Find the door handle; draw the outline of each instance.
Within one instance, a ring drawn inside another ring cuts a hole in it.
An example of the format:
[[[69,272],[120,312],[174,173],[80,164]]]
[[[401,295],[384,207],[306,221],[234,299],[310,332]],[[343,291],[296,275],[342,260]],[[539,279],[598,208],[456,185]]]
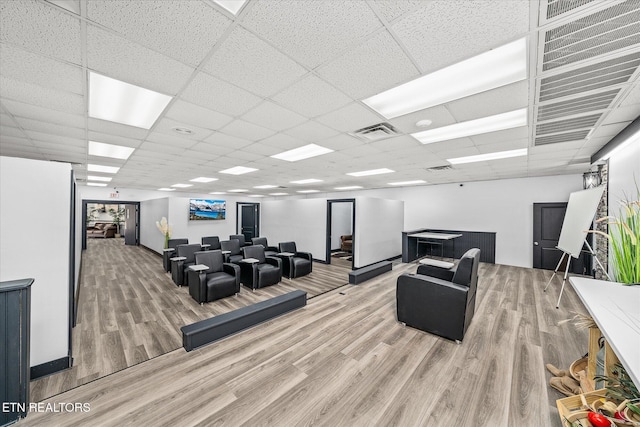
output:
[[[538,246],[539,244],[536,240],[534,243],[535,246]]]

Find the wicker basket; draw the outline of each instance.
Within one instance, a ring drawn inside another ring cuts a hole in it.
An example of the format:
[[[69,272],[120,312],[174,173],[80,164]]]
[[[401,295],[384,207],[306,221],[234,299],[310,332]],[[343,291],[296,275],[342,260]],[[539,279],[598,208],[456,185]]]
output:
[[[571,427],[567,420],[574,422],[580,420],[582,425],[586,427],[592,425],[586,419],[587,412],[595,406],[594,403],[600,399],[606,397],[607,389],[600,389],[592,392],[585,393],[557,400],[556,403],[563,426]],[[640,422],[622,420],[606,417],[618,427],[640,427]],[[620,412],[624,410],[624,404],[620,404],[619,408]]]

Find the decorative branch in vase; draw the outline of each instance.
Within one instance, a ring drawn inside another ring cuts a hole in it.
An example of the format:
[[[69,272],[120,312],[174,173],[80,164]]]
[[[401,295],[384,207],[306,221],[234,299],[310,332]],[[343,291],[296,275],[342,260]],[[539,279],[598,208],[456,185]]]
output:
[[[167,220],[166,217],[162,217],[160,221],[156,221],[156,225],[160,232],[163,233],[165,239],[164,244],[164,249],[168,249],[168,242],[171,236],[172,229]]]

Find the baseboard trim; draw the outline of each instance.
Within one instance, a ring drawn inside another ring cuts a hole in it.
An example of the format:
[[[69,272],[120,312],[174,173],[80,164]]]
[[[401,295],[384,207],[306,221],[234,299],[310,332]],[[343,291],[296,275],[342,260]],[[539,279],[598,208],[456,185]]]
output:
[[[56,373],[58,372],[72,367],[73,363],[73,358],[69,356],[62,358],[31,367],[30,370],[30,379],[33,380]]]

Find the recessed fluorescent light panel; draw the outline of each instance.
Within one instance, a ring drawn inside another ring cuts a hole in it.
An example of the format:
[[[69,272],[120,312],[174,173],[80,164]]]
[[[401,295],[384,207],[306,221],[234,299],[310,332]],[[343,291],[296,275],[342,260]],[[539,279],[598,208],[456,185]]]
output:
[[[215,192],[211,192],[208,194],[217,195],[221,195],[226,194],[226,192],[218,191],[213,191]]]
[[[212,0],[216,3],[236,16],[238,12],[246,2],[248,0]]]
[[[478,155],[456,158],[448,159],[446,160],[452,164],[459,164],[476,162],[493,160],[509,158],[523,156],[527,155],[529,149],[525,148],[523,149],[519,149],[499,152],[489,153]]]
[[[297,184],[306,184],[322,182],[322,180],[318,179],[303,179],[305,180],[290,181],[290,183]]]
[[[527,79],[527,48],[526,37],[513,42],[444,68],[399,86],[363,100],[364,103],[388,119],[393,118],[499,87]]]
[[[120,168],[118,167],[106,166],[102,165],[88,164],[87,166],[87,170],[91,172],[111,173],[114,174],[118,172]]]
[[[427,182],[423,180],[412,180],[412,181],[392,182],[387,184],[389,185],[396,186],[401,186],[412,185],[423,184]]]
[[[296,192],[300,193],[316,193],[320,191],[318,190],[300,190]]]
[[[179,183],[171,185],[171,187],[180,188],[187,188],[193,186],[193,184],[186,184]]]
[[[128,159],[135,149],[131,147],[120,146],[93,141],[89,141],[88,148],[88,154],[90,155],[114,158],[119,159]]]
[[[269,193],[269,195],[274,196],[284,196],[289,194],[287,193],[280,192],[278,193]]]
[[[220,173],[235,175],[239,175],[257,171],[258,169],[240,166],[236,166],[238,167],[235,167],[220,171]]]
[[[113,179],[112,177],[94,176],[87,176],[87,179],[93,181],[98,181],[109,182]]]
[[[304,146],[284,152],[271,156],[273,158],[293,162],[317,156],[329,153],[334,151],[334,150],[314,144],[309,144]]]
[[[108,185],[105,183],[89,182],[87,184],[88,186],[92,186],[105,187]]]
[[[233,189],[226,191],[230,193],[235,193],[248,192],[248,190],[246,189]]]
[[[253,195],[248,195],[248,197],[252,197],[257,198],[264,197],[264,195],[258,194],[251,194]]]
[[[147,129],[150,129],[173,97],[91,72],[89,72],[89,116],[95,118]]]
[[[173,188],[159,188],[158,191],[174,191],[177,189]]]
[[[258,185],[260,186],[255,186],[252,188],[259,189],[269,189],[276,188],[279,186],[275,185]]]
[[[395,171],[387,168],[380,168],[382,169],[377,169],[364,171],[348,173],[346,174],[351,176],[358,177],[376,175],[390,173],[396,172]]]
[[[338,190],[351,190],[360,189],[364,188],[361,186],[359,186],[355,185],[357,186],[352,186],[336,187],[333,189]]]
[[[206,183],[207,183],[218,180],[217,179],[217,178],[202,177],[198,177],[190,180],[191,182]]]
[[[492,132],[524,126],[527,124],[527,109],[525,108],[509,112],[455,124],[411,134],[415,138],[422,143],[426,144]]]

